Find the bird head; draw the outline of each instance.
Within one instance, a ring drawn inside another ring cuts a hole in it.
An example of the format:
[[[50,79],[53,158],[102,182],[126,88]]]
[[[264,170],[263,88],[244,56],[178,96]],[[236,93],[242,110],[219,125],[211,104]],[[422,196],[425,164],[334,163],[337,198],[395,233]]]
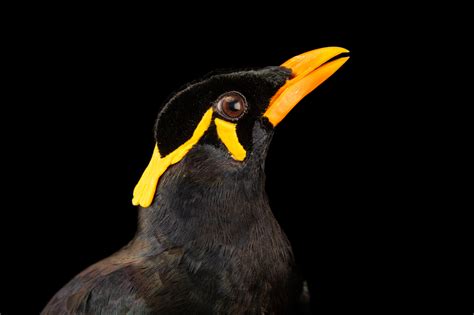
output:
[[[268,147],[275,128],[299,101],[328,78],[347,61],[347,50],[339,47],[328,47],[310,51],[291,58],[280,66],[268,67],[256,70],[239,71],[212,75],[200,81],[189,85],[173,96],[159,113],[155,128],[155,137],[156,143],[151,161],[134,190],[133,204],[147,207],[152,204],[160,178],[173,164],[179,163],[191,152],[203,152],[203,162],[212,167],[218,168],[223,165],[228,169],[241,169],[249,165],[263,165]]]

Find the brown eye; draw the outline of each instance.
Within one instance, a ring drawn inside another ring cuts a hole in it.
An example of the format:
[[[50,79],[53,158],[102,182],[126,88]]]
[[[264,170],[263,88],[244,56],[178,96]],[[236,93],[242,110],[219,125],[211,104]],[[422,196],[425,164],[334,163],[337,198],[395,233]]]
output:
[[[225,118],[232,120],[236,120],[243,116],[247,109],[247,103],[244,96],[237,92],[229,92],[222,95],[219,99],[217,103],[217,111]]]

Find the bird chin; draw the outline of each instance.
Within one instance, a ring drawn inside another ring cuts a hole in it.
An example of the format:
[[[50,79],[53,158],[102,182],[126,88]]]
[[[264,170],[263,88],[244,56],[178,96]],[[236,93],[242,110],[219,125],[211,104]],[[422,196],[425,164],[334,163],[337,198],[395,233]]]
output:
[[[260,121],[255,123],[252,134],[252,151],[248,160],[257,158],[264,162],[266,158],[274,132],[273,127],[269,125],[266,121]]]

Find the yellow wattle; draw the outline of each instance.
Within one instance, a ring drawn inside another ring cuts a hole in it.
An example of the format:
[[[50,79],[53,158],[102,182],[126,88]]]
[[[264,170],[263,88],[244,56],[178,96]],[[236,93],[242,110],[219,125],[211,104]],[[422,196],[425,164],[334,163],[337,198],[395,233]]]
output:
[[[215,122],[218,136],[227,148],[235,160],[242,161],[246,158],[246,151],[240,143],[236,131],[236,124],[217,118],[216,117]]]
[[[169,166],[180,161],[194,145],[198,142],[210,125],[212,118],[213,111],[211,107],[203,116],[190,139],[180,146],[175,150],[162,158],[156,144],[154,150],[151,160],[148,165],[133,192],[133,197],[132,201],[133,205],[139,205],[143,207],[149,207],[153,201],[158,183],[159,179]]]

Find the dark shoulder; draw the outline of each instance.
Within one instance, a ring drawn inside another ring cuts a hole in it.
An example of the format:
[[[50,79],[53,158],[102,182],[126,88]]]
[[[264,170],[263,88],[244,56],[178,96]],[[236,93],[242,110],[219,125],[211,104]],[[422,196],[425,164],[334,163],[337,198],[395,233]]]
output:
[[[72,314],[111,313],[146,314],[157,308],[160,304],[166,304],[166,285],[163,283],[173,276],[172,268],[180,258],[180,250],[166,250],[158,255],[152,256],[131,255],[130,251],[122,251],[91,266],[76,276],[53,297],[41,314]],[[160,296],[164,296],[163,303],[160,302]]]

